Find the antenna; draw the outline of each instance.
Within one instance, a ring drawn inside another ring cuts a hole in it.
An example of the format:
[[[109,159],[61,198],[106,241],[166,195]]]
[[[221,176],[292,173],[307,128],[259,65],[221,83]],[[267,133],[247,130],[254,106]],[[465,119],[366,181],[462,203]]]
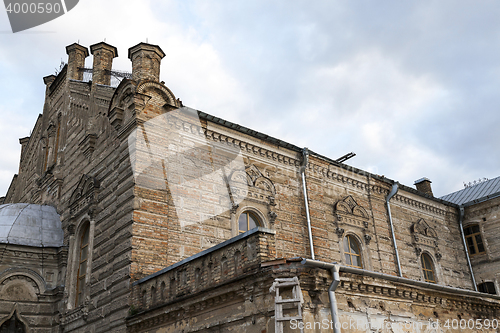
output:
[[[146,43],[148,43],[148,38],[146,38]]]

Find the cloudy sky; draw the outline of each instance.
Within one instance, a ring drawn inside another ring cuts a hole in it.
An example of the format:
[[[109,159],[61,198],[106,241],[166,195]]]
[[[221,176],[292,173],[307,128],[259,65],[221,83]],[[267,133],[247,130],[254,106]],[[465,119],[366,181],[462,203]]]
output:
[[[463,188],[463,182],[500,176],[500,19],[500,1],[367,1],[229,0],[225,1],[81,0],[76,7],[58,19],[26,31],[12,34],[5,9],[0,10],[0,195],[5,195],[13,175],[17,172],[20,152],[19,138],[29,136],[38,114],[42,112],[45,87],[42,78],[53,73],[67,57],[64,47],[75,42],[88,46],[104,40],[118,48],[119,56],[114,62],[114,69],[131,71],[131,64],[127,57],[127,49],[142,41],[160,45],[167,55],[162,61],[161,79],[186,105],[268,134],[335,159],[351,151],[358,155],[347,163],[412,186],[415,179],[428,176],[433,182],[434,195],[440,196]],[[91,67],[92,57],[88,57],[86,66]]]

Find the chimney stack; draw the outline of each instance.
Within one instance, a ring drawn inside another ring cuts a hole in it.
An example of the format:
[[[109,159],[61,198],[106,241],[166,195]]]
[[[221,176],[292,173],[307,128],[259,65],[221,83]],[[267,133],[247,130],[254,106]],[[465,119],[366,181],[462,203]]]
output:
[[[422,192],[428,195],[433,197],[433,194],[431,186],[431,180],[425,177],[415,181],[414,185],[416,185],[417,192],[418,191]]]
[[[160,73],[160,67],[161,59],[166,55],[159,46],[145,43],[140,43],[135,46],[130,48],[128,51],[128,56],[132,63],[132,79],[136,81],[147,80],[159,81]]]
[[[83,78],[83,73],[77,69],[85,66],[85,58],[88,57],[89,53],[87,48],[80,45],[76,43],[74,43],[66,47],[66,50],[68,57],[67,79],[82,80]]]
[[[92,84],[110,85],[111,76],[110,76],[109,72],[112,68],[112,62],[113,58],[117,57],[118,53],[116,47],[110,45],[104,42],[101,42],[90,46],[91,52],[94,58],[93,61],[93,67]]]

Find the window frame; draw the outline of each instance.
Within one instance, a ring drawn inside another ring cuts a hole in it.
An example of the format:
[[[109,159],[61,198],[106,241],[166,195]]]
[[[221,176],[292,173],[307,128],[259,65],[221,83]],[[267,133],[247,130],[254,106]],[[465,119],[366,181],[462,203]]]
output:
[[[425,252],[421,254],[420,259],[421,268],[423,275],[424,281],[430,283],[437,283],[437,278],[435,265],[432,256]],[[430,268],[426,266],[426,262],[423,258],[427,257],[430,264]],[[428,276],[428,272],[432,273],[432,275],[434,279],[432,281]]]
[[[363,264],[363,252],[362,248],[361,243],[357,238],[357,237],[351,234],[348,234],[344,236],[343,241],[344,259],[346,262],[346,266],[356,268],[363,269],[364,265]],[[351,245],[351,238],[358,248],[359,253],[352,252]],[[353,265],[353,256],[359,257],[358,258],[360,265],[360,266]],[[350,260],[351,264],[348,264],[347,257],[348,255]],[[346,244],[349,251],[347,253],[345,250]]]
[[[471,224],[464,227],[464,237],[468,252],[471,257],[483,254],[487,253],[486,252],[486,247],[485,247],[480,225],[477,223],[475,224]],[[481,241],[481,245],[483,246],[483,250],[481,253],[479,250],[476,236],[480,236],[479,237]],[[471,253],[471,246],[469,246],[468,239],[472,239],[472,248],[474,249],[475,253]],[[477,226],[478,230],[475,234],[472,230],[472,228]],[[467,229],[471,229],[471,233],[467,235],[466,234]]]
[[[90,244],[90,223],[86,221],[85,225],[83,225],[78,242],[78,247],[77,268],[76,275],[75,298],[75,308],[83,304],[84,295],[85,291],[85,281],[87,277],[87,274],[89,263],[90,250],[89,252]],[[84,262],[85,262],[85,273],[80,271]],[[84,260],[81,259],[85,250],[86,252],[86,256]],[[84,239],[87,234],[87,243],[83,244]],[[79,283],[83,278],[83,286]]]
[[[493,295],[497,295],[497,290],[494,282],[492,281],[485,281],[476,285],[479,292]],[[488,287],[488,286],[492,286],[493,288],[494,293],[491,293]],[[485,291],[481,291],[480,289],[485,289]]]
[[[238,234],[241,234],[255,228],[250,228],[250,216],[252,217],[256,225],[256,227],[259,227],[263,225],[263,223],[261,219],[256,213],[251,210],[246,210],[242,211],[239,215],[237,221]],[[241,230],[240,227],[240,219],[242,215],[244,215],[245,214],[247,215],[246,220],[246,224],[247,230]]]

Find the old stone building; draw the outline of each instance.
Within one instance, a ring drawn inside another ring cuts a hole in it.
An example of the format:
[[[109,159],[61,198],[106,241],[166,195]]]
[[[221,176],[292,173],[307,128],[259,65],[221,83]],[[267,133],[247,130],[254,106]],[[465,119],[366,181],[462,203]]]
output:
[[[160,63],[165,54],[159,46],[141,43],[127,50],[132,64],[132,73],[114,71],[111,65],[119,50],[103,42],[90,46],[94,67],[85,69],[89,48],[76,44],[67,46],[68,62],[58,75],[45,76],[46,102],[30,136],[19,140],[22,147],[19,172],[15,175],[0,208],[0,332],[332,332],[452,332],[497,332],[500,311],[499,280],[500,241],[499,237],[500,177],[440,198],[434,197],[428,178],[417,180],[415,189],[350,166],[239,125],[187,107],[160,80]]]

